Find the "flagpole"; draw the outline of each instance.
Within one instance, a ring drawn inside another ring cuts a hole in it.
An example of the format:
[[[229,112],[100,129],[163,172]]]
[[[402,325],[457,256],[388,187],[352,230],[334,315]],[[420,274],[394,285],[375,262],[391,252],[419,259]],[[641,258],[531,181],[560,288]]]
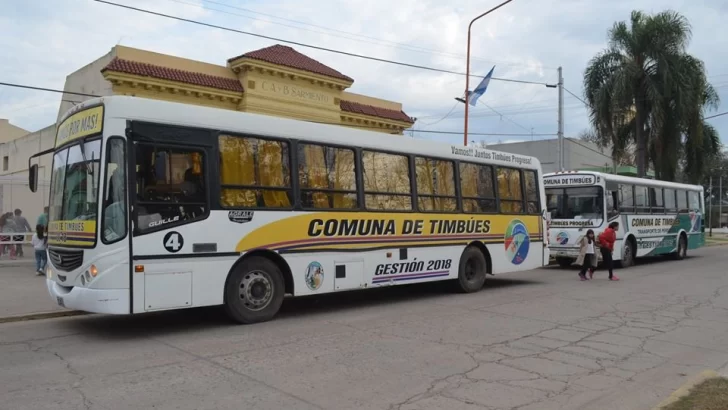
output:
[[[507,0],[495,7],[478,16],[471,21],[468,27],[467,40],[467,51],[466,72],[465,99],[465,108],[464,131],[464,145],[467,146],[468,136],[469,96],[468,92],[469,90],[470,57],[471,31],[472,26],[474,22],[483,17],[507,4],[513,0]]]

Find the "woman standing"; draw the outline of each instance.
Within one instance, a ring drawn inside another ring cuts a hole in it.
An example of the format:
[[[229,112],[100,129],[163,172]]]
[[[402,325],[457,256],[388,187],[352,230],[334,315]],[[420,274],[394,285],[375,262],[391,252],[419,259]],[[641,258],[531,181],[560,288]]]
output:
[[[609,224],[608,228],[603,232],[599,236],[600,250],[605,267],[609,270],[609,280],[616,281],[620,280],[617,276],[613,274],[613,260],[612,256],[613,252],[614,244],[616,240],[616,232],[619,227],[619,223],[615,221]]]
[[[584,237],[580,241],[580,253],[576,263],[582,266],[579,275],[582,281],[588,280],[586,276],[587,271],[589,271],[590,277],[593,277],[594,268],[597,266],[596,243],[593,230],[589,229]]]

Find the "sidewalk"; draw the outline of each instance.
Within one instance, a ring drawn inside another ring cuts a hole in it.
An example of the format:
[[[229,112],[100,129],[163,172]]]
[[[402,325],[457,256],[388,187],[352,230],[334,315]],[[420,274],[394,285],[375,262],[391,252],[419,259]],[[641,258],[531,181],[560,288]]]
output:
[[[35,275],[35,263],[32,251],[26,248],[24,257],[13,260],[6,257],[0,260],[0,321],[4,318],[15,316],[22,316],[40,313],[55,312],[67,310],[58,306],[50,297],[46,288],[45,277]]]

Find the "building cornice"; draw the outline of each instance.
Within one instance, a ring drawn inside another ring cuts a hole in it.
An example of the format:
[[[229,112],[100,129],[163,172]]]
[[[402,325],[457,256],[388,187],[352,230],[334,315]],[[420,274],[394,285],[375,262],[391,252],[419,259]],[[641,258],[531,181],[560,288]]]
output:
[[[412,126],[412,124],[406,122],[393,120],[380,117],[366,115],[346,112],[342,112],[340,114],[342,125],[365,128],[378,128],[384,130],[390,130],[400,132],[402,132]]]
[[[243,93],[195,85],[186,83],[124,73],[113,71],[104,71],[103,77],[114,85],[126,85],[133,88],[137,88],[165,93],[184,95],[190,97],[202,98],[237,104],[243,99]]]
[[[354,81],[347,81],[290,67],[269,63],[264,61],[242,57],[229,62],[230,69],[237,73],[252,71],[262,74],[266,74],[282,78],[288,78],[294,80],[303,80],[313,84],[343,91],[351,86]]]

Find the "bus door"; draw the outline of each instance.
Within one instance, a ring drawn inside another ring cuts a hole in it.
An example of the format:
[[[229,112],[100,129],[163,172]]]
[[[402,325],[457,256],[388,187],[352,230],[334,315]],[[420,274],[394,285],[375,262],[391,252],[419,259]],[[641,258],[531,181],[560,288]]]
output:
[[[130,161],[132,168],[130,174],[133,232],[131,243],[132,265],[132,299],[133,313],[189,307],[193,305],[193,289],[196,281],[203,279],[204,264],[208,261],[202,255],[216,254],[218,250],[214,231],[203,227],[210,214],[210,175],[217,175],[213,141],[214,132],[210,131],[138,122],[131,123]]]

